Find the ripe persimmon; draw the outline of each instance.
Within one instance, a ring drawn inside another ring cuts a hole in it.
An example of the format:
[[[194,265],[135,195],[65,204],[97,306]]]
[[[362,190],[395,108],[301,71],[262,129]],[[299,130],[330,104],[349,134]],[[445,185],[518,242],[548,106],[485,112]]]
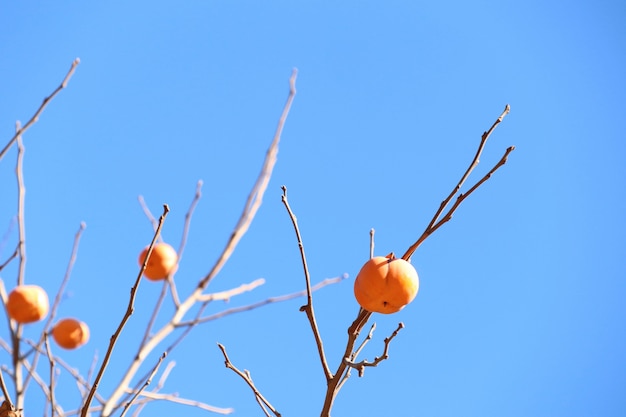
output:
[[[35,322],[41,320],[47,315],[49,308],[49,302],[47,294],[40,286],[34,285],[18,285],[9,295],[6,304],[7,313],[11,319],[23,324]]]
[[[144,271],[144,276],[149,279],[155,281],[166,279],[168,275],[175,271],[177,265],[178,257],[176,252],[173,247],[166,243],[157,243],[154,246],[146,267]],[[139,257],[139,264],[143,265],[147,252],[149,247],[146,247],[141,253]]]
[[[354,294],[359,305],[366,310],[385,314],[395,313],[411,302],[417,294],[419,287],[419,279],[415,268],[408,262],[403,259],[397,258],[392,254],[385,257],[374,257],[365,263],[356,277],[354,284]]]
[[[71,318],[66,318],[59,321],[53,328],[51,332],[53,338],[59,346],[65,349],[74,349],[86,344],[90,337],[89,327],[84,322]]]

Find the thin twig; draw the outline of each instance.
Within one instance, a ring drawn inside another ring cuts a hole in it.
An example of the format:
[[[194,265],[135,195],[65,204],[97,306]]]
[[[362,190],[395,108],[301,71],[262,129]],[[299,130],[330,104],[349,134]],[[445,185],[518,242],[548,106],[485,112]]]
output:
[[[18,249],[19,253],[19,259],[17,281],[17,286],[23,285],[24,281],[26,262],[26,248],[25,221],[24,217],[25,195],[26,190],[24,185],[23,170],[24,147],[21,134],[17,134],[16,138],[18,150],[17,155],[16,174],[18,189],[17,219],[19,239]],[[25,389],[20,361],[20,344],[23,328],[21,323],[16,323],[14,327],[10,325],[13,348],[13,366],[14,372],[13,377],[16,401],[15,405],[17,409],[23,409],[24,405],[24,397]],[[16,122],[16,128],[17,132],[21,132],[20,123]]]
[[[164,300],[167,294],[168,287],[171,291],[172,299],[176,309],[180,304],[173,273],[171,273],[165,281],[160,294],[156,302],[150,319],[146,327],[143,339],[140,344],[142,347],[147,341],[151,334],[153,326],[158,316]],[[180,246],[177,252],[177,257],[176,264],[172,270],[176,271],[177,267],[181,260],[186,243],[192,215],[201,196],[202,181],[198,181],[196,188],[196,193],[189,209],[185,217],[185,222]],[[142,196],[139,196],[139,201],[143,208],[144,212],[149,219],[156,225],[153,215],[147,206]]]
[[[195,318],[187,325],[182,326],[180,323],[177,327],[185,327],[184,331],[178,335],[176,339],[168,346],[165,352],[169,354],[181,343],[196,324],[199,324],[198,320],[199,320],[207,307],[213,299],[207,297],[201,304],[197,310]],[[231,297],[253,289],[262,284],[265,280],[258,280],[250,284],[245,284],[235,289],[215,294],[222,294],[223,297]],[[254,284],[259,281],[258,285]],[[206,296],[210,296],[213,294],[209,294]]]
[[[85,223],[81,222],[79,229],[75,235],[73,245],[69,262],[63,279],[51,308],[50,312],[37,347],[36,348],[36,352],[32,360],[33,367],[36,368],[41,351],[38,347],[42,345],[47,334],[51,328],[62,299],[65,289],[70,278],[76,260],[80,241],[82,234],[86,227]],[[27,389],[30,377],[26,377],[24,384],[24,389]]]
[[[300,310],[305,312],[309,321],[315,340],[325,378],[328,382],[332,378],[332,374],[327,362],[323,346],[323,343],[315,317],[313,302],[310,279],[306,257],[302,240],[297,221],[297,219],[290,206],[287,197],[287,188],[283,184],[282,188],[283,192],[282,197],[282,201],[292,222],[295,232],[301,257],[305,277],[307,296],[307,304],[301,307]]]
[[[17,138],[17,145],[18,149],[16,169],[15,168],[17,182],[18,194],[17,221],[18,225],[19,243],[18,252],[19,250],[19,269],[17,279],[17,286],[22,285],[24,281],[26,261],[25,222],[24,216],[25,196],[26,190],[24,182],[23,169],[23,161],[25,149],[23,145],[22,137],[20,134]],[[18,121],[16,124],[16,130],[20,131],[20,126]]]
[[[503,156],[493,168],[466,192],[459,194],[455,202],[448,211],[432,228],[431,233],[437,229],[446,222],[452,218],[452,215],[459,205],[480,186],[491,177],[494,172],[507,162],[508,156],[515,148],[514,146],[509,146],[511,147],[507,148]]]
[[[218,259],[207,275],[199,281],[193,293],[177,307],[171,319],[150,338],[149,342],[139,349],[132,363],[127,369],[109,399],[101,413],[103,417],[108,417],[114,410],[119,400],[132,379],[138,370],[144,358],[166,337],[172,332],[181,321],[189,310],[195,305],[212,279],[215,278],[232,254],[238,243],[248,229],[260,206],[277,158],[278,146],[284,125],[296,92],[295,87],[297,72],[294,68],[289,82],[290,89],[287,101],[284,107],[272,142],[268,150],[260,173],[248,197],[241,215],[227,243]]]
[[[175,361],[170,361],[166,366],[166,367],[153,390],[148,392],[152,393],[156,393],[162,389],[166,380],[176,363]],[[141,381],[145,380],[149,376],[143,376],[139,381],[134,387],[126,390],[127,396],[120,403],[126,403],[131,396],[138,390],[140,389]],[[142,410],[149,402],[137,402],[137,406],[133,415],[135,417],[139,416]],[[163,354],[168,354],[169,352],[167,350]]]
[[[202,402],[178,397],[177,395],[169,394],[152,393],[151,391],[141,393],[141,398],[134,404],[139,405],[143,405],[149,402],[156,400],[166,401],[178,404],[185,405],[211,412],[224,415],[230,414],[236,411],[232,408],[222,408],[213,406]]]
[[[98,388],[101,379],[107,366],[117,340],[127,321],[133,313],[134,309],[134,303],[137,290],[143,274],[146,268],[148,260],[152,252],[155,243],[159,235],[165,219],[169,211],[169,207],[164,204],[164,211],[160,218],[158,227],[155,233],[146,255],[145,259],[137,277],[135,283],[130,292],[130,297],[127,309],[116,331],[112,336],[104,359],[85,402],[81,412],[81,417],[86,417],[89,411],[89,407],[94,396]]]
[[[261,301],[244,306],[236,307],[219,312],[212,315],[185,322],[180,322],[176,327],[192,326],[210,321],[216,320],[229,315],[252,310],[269,304],[287,301],[307,295],[307,290],[304,290],[280,296],[271,297]],[[328,285],[337,283],[347,278],[347,274],[342,276],[333,278],[328,278],[320,282],[312,287],[311,291],[315,292],[317,290]]]
[[[1,370],[0,373],[0,387],[2,391],[4,397],[4,401],[8,402],[11,408],[15,407],[14,406],[10,398],[11,398],[5,383],[3,376],[3,372]]]
[[[166,366],[166,367],[158,381],[156,387],[149,393],[158,393],[163,387],[171,371],[174,367],[176,363],[175,361],[170,361]],[[140,415],[140,410],[144,408],[147,402],[138,405],[138,406],[133,414],[135,417]],[[127,390],[127,393],[131,394],[140,388],[137,384],[133,389]],[[140,381],[146,378],[144,376]],[[124,403],[128,400],[123,400]],[[167,354],[167,351],[163,353]]]
[[[203,181],[199,180],[196,186],[196,190],[194,197],[186,214],[183,229],[183,231],[179,247],[177,253],[177,264],[181,262],[187,242],[193,214],[202,196],[202,192]],[[170,289],[175,308],[178,308],[180,304],[180,300],[178,294],[176,285],[173,274],[170,274],[167,279],[167,283]]]
[[[248,372],[243,372],[233,365],[228,356],[225,348],[222,344],[218,343],[219,350],[221,350],[225,360],[225,366],[233,371],[243,379],[249,386],[253,392],[256,398],[268,407],[276,417],[281,417],[281,415],[269,402],[259,391],[254,384]]]
[[[367,343],[373,338],[373,334],[376,328],[376,323],[373,323],[368,334],[351,356],[351,360],[355,360],[358,356]]]
[[[199,321],[207,307],[213,299],[211,298],[206,298],[201,304],[197,311],[194,319],[187,323],[179,324],[176,327],[185,327],[184,331],[178,335],[176,339],[169,345],[165,351],[168,354],[172,352],[186,337],[195,325],[199,324],[198,319]],[[253,289],[249,286],[254,285],[254,283],[244,285],[237,288],[219,293],[215,294],[223,294],[222,296],[232,297],[234,295],[242,293],[246,290]],[[140,346],[142,346],[149,339],[145,339]],[[143,376],[140,380],[143,380],[147,377]],[[258,281],[262,281],[259,285],[265,281],[263,280],[256,280]],[[207,294],[208,297],[214,294]],[[255,286],[252,288],[256,288],[256,284]]]
[[[0,371],[0,388],[2,391],[4,397],[4,401],[8,402],[9,406],[13,409],[14,405],[12,401],[5,382],[2,371]],[[2,301],[5,311],[6,309],[6,302],[7,296],[3,281],[0,278],[0,297]],[[7,344],[6,348],[9,353],[11,353],[11,350]],[[9,324],[9,329],[11,321],[8,318],[8,314],[6,314],[7,319]]]
[[[265,279],[260,278],[248,284],[243,284],[235,288],[228,290],[204,295],[198,298],[198,301],[202,302],[211,301],[228,301],[234,296],[239,295],[245,292],[249,292],[255,289],[260,286],[265,284]]]
[[[150,222],[155,232],[158,227],[158,222],[150,210],[143,196],[139,194],[138,199],[139,203],[144,213]],[[160,242],[160,237],[159,240]]]
[[[159,359],[156,365],[153,369],[150,375],[146,380],[142,387],[136,391],[132,398],[125,405],[120,417],[124,417],[133,403],[144,390],[149,386],[157,372],[162,362],[168,354],[164,352]]]
[[[374,367],[384,360],[388,359],[389,356],[388,353],[390,343],[397,335],[402,328],[404,328],[404,324],[401,322],[393,333],[388,337],[384,339],[384,347],[383,354],[380,356],[375,358],[373,362],[369,362],[366,360],[361,361],[357,363],[352,362],[348,358],[344,358],[344,362],[350,367],[358,370],[359,377],[363,377],[365,367]]]
[[[49,391],[48,400],[50,401],[51,413],[51,417],[54,417],[55,413],[55,397],[54,393],[55,385],[54,386],[55,378],[54,372],[55,368],[55,362],[54,357],[51,350],[49,342],[49,337],[46,332],[44,338],[44,343],[50,367],[49,382]],[[36,366],[34,362],[32,366]]]
[[[452,215],[464,198],[459,201],[449,210],[444,218],[440,222],[440,217],[452,199],[460,190],[462,186],[471,173],[478,164],[483,150],[486,143],[491,134],[504,118],[510,111],[510,107],[507,103],[504,110],[493,124],[488,131],[484,132],[475,155],[469,166],[459,181],[448,196],[443,200],[435,214],[422,234],[413,245],[410,246],[402,257],[402,259],[409,261],[416,249],[436,230],[442,225],[451,219]],[[505,155],[483,179],[476,183],[466,195],[467,196],[490,177],[492,173],[505,163],[508,155],[515,148],[512,146],[507,149]]]
[[[369,257],[371,260],[374,256],[375,240],[374,241],[375,230],[376,229],[372,228],[370,230],[370,250]]]
[[[20,362],[26,370],[28,374],[32,374],[32,378],[37,384],[46,398],[50,397],[49,396],[49,386],[44,380],[37,372],[32,366],[32,365],[26,358],[22,358]],[[6,352],[12,353],[11,349],[7,343],[4,340],[0,339],[0,345]],[[13,371],[6,366],[7,365],[2,365],[0,369],[5,372],[11,376],[13,376]],[[57,410],[57,414],[63,414],[63,410],[57,404],[55,407]],[[25,342],[34,347],[36,346],[34,342],[25,338]],[[55,358],[56,361],[59,361],[59,358]],[[15,407],[19,410],[24,409]]]
[[[15,134],[9,141],[5,147],[0,152],[0,160],[1,160],[10,147],[16,142],[18,137],[24,134],[26,130],[32,126],[36,122],[37,122],[40,115],[48,104],[61,90],[65,88],[69,80],[73,74],[77,66],[80,62],[79,58],[76,58],[73,62],[68,72],[60,85],[54,90],[52,94],[45,98],[39,108],[27,123],[15,133]]]
[[[166,280],[161,287],[161,291],[156,301],[150,318],[146,326],[143,337],[140,343],[140,346],[144,346],[150,338],[153,326],[157,318],[158,314],[167,294],[168,284]]]
[[[81,391],[81,404],[84,402],[88,393],[91,388],[91,381],[93,377],[97,365],[98,359],[98,352],[96,351],[94,355],[86,376],[84,380],[84,385],[85,389]],[[96,399],[100,395],[96,392]]]
[[[0,272],[14,259],[19,255],[19,242],[14,251],[4,263],[0,264]]]
[[[179,261],[182,258],[187,241],[193,214],[198,203],[202,196],[202,191],[203,181],[199,180],[196,185],[196,189],[194,197],[186,214],[184,223],[183,232],[181,239],[180,245],[177,252]]]
[[[351,355],[349,360],[354,361],[358,356],[367,343],[373,338],[373,334],[376,328],[376,323],[373,323],[368,334],[355,351]],[[351,375],[351,369],[353,368],[348,367],[342,377],[340,382],[337,386],[337,393],[343,385]]]
[[[81,391],[85,389],[89,390],[91,387],[89,383],[89,378],[83,378],[79,371],[72,367],[59,356],[55,356],[54,359],[56,364],[67,371],[76,381],[79,390]],[[41,354],[46,353],[42,347],[37,343],[29,339],[24,339],[25,342],[35,350],[36,350]],[[0,346],[6,350],[10,351],[7,345],[4,344],[0,338]],[[102,403],[104,399],[97,393],[95,399]],[[24,362],[27,364],[27,368],[32,368],[34,367],[27,362]]]
[[[270,411],[267,408],[261,399],[257,396],[255,396],[255,399],[257,403],[262,410],[266,417],[271,417]],[[251,380],[252,378],[250,373],[248,370],[244,370],[244,372],[247,378]]]
[[[58,290],[45,327],[45,330],[49,330],[55,317],[66,287],[71,275],[73,268],[75,264],[82,234],[86,228],[86,222],[81,222],[78,230],[75,235],[72,249],[70,257],[63,280]]]

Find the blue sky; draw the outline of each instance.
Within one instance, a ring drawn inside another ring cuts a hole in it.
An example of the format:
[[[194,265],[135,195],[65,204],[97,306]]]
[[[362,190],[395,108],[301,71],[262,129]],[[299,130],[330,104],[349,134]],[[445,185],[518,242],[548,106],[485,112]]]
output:
[[[416,301],[396,315],[374,317],[378,327],[363,356],[372,359],[382,351],[383,341],[402,320],[406,326],[391,345],[389,359],[359,378],[353,375],[338,396],[332,416],[622,416],[626,414],[626,265],[624,104],[626,64],[626,6],[619,1],[575,2],[325,2],[109,2],[96,4],[74,1],[57,4],[30,1],[3,5],[0,15],[0,146],[12,137],[16,119],[25,123],[65,74],[75,57],[82,59],[72,80],[24,137],[25,157],[27,255],[26,280],[55,293],[65,272],[74,234],[83,220],[87,224],[72,277],[58,314],[78,317],[89,323],[93,334],[88,345],[63,357],[86,374],[96,351],[100,360],[125,308],[138,269],[136,257],[153,235],[136,197],[142,195],[155,214],[165,202],[171,208],[162,237],[177,247],[198,179],[205,183],[176,281],[182,297],[208,272],[229,236],[258,173],[288,92],[288,77],[298,67],[297,94],[284,131],[274,174],[256,220],[210,289],[224,290],[263,276],[268,282],[253,292],[210,307],[210,313],[302,289],[304,282],[295,235],[280,198],[280,185],[288,186],[290,203],[299,220],[313,282],[347,273],[350,279],[315,293],[316,312],[332,369],[339,363],[347,328],[357,312],[351,282],[369,254],[369,229],[376,228],[376,254],[401,253],[416,239],[469,164],[479,140],[508,102],[512,110],[490,139],[473,179],[485,174],[511,144],[517,146],[506,165],[460,207],[451,222],[426,241],[412,259],[422,282]],[[262,415],[246,383],[225,367],[216,343],[224,343],[235,365],[250,370],[260,390],[284,416],[319,416],[325,385],[306,318],[299,310],[301,299],[236,315],[198,327],[166,360],[177,362],[162,391],[222,407],[234,407],[238,416]],[[134,314],[125,330],[100,389],[109,394],[133,355],[161,285],[142,281]],[[17,241],[15,147],[0,162],[0,262],[10,255]],[[147,406],[142,415],[158,416],[168,412],[193,416],[207,413],[188,407],[160,402]],[[65,371],[61,376],[68,388],[59,397],[67,411],[78,406],[74,385]],[[15,263],[0,272],[6,288],[14,286],[17,269]],[[41,398],[32,385],[30,416],[43,414]],[[32,325],[25,335],[35,338],[40,327]],[[158,349],[146,363],[146,371],[157,361]],[[0,363],[9,364],[9,355],[2,351]]]

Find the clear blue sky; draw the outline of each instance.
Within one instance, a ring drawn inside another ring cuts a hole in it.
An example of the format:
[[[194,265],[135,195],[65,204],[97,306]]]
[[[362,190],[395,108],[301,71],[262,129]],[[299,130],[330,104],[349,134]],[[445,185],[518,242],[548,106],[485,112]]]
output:
[[[478,180],[511,144],[517,146],[506,165],[462,205],[452,220],[421,247],[412,259],[421,277],[420,293],[412,304],[396,315],[373,317],[379,327],[363,355],[372,360],[400,320],[407,326],[392,343],[389,359],[360,378],[353,375],[339,395],[332,416],[605,416],[626,416],[626,259],[625,187],[626,4],[620,1],[528,2],[463,1],[227,2],[6,2],[0,12],[0,146],[12,136],[16,119],[25,123],[63,77],[76,56],[82,60],[72,80],[24,137],[25,155],[27,257],[26,282],[40,284],[53,295],[61,282],[80,221],[87,223],[73,274],[59,314],[83,318],[93,330],[89,344],[65,355],[67,361],[86,374],[96,351],[100,360],[124,310],[137,272],[137,254],[151,240],[152,230],[136,199],[142,194],[155,214],[165,202],[172,208],[162,236],[178,247],[185,215],[199,179],[205,183],[176,281],[183,297],[211,267],[228,238],[257,175],[287,95],[291,68],[298,67],[297,95],[283,135],[276,169],[258,216],[233,257],[209,289],[224,290],[263,276],[266,285],[229,303],[210,306],[209,313],[302,289],[304,281],[294,232],[280,199],[280,185],[288,185],[290,202],[299,219],[313,281],[348,273],[351,278],[314,295],[319,324],[332,368],[340,361],[348,326],[357,312],[351,282],[368,255],[368,230],[376,228],[376,254],[401,253],[416,239],[471,160],[481,135],[509,103],[512,111],[492,136],[473,178]],[[167,360],[177,363],[162,391],[236,410],[236,416],[262,415],[246,383],[226,368],[215,342],[224,343],[235,365],[250,370],[259,388],[284,416],[319,416],[325,384],[300,299],[259,309],[198,327]],[[100,387],[107,395],[130,360],[161,285],[141,282],[137,305]],[[0,163],[0,262],[12,252],[17,241],[15,148]],[[148,405],[142,416],[207,415],[198,409],[161,402]],[[74,385],[63,371],[66,390],[57,393],[67,411],[78,406]],[[33,384],[29,416],[43,415],[41,400]],[[15,263],[0,276],[9,289],[15,284]],[[36,338],[38,326],[32,325],[25,334]],[[9,355],[2,351],[0,363],[9,364]],[[158,349],[146,366],[156,363]]]

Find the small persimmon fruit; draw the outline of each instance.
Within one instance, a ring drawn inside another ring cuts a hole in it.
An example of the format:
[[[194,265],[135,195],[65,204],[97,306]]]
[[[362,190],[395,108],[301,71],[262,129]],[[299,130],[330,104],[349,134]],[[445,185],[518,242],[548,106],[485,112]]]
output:
[[[66,318],[59,321],[53,328],[51,332],[53,338],[59,346],[65,349],[74,349],[86,344],[90,337],[89,327],[84,322],[71,318]]]
[[[354,293],[357,301],[361,307],[368,311],[389,314],[397,312],[412,301],[417,294],[419,287],[419,280],[418,275],[414,267],[404,259],[396,258],[391,254],[386,257],[373,257],[364,264],[357,276],[354,283]]]
[[[23,324],[35,322],[41,320],[47,315],[49,308],[49,302],[47,294],[40,286],[34,285],[18,285],[9,295],[6,304],[7,312],[10,318],[18,322]]]
[[[173,247],[166,243],[159,243],[154,245],[152,252],[143,275],[149,279],[155,281],[166,279],[175,269],[177,265],[178,257],[176,252]],[[139,264],[143,265],[147,252],[149,247],[146,247],[141,253],[139,257]]]

